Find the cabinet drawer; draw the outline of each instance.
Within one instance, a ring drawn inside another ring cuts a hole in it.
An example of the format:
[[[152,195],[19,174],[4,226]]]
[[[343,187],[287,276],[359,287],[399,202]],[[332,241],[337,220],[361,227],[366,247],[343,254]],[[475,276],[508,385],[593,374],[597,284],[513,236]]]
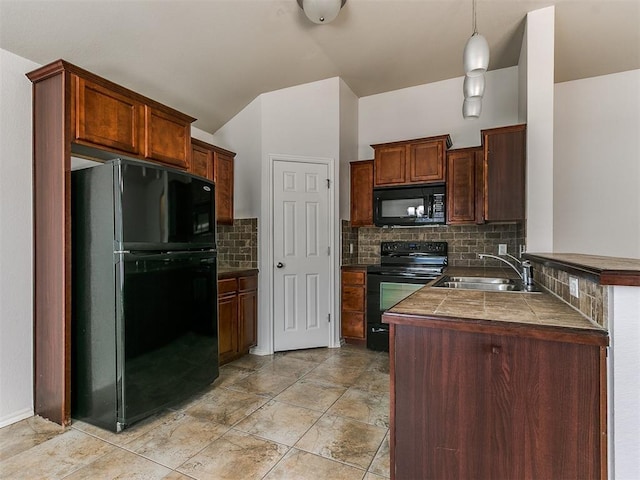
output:
[[[232,278],[228,279],[218,280],[218,295],[232,294],[237,292],[238,288],[238,283],[236,278]]]
[[[342,291],[342,309],[352,311],[364,312],[365,304],[365,289],[361,287],[349,286],[343,286]]]
[[[365,339],[365,324],[364,313],[352,312],[343,311],[341,316],[342,336],[347,337]]]
[[[366,271],[342,271],[342,284],[359,285],[365,285],[366,275]]]
[[[253,276],[241,277],[238,279],[239,287],[239,291],[257,290],[257,276]]]

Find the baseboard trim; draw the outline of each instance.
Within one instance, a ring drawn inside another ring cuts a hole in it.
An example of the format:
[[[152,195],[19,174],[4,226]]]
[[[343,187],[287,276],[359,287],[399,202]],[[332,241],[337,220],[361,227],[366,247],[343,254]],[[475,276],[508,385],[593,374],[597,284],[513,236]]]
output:
[[[31,408],[27,408],[22,410],[21,410],[2,417],[0,417],[0,428],[10,425],[19,421],[33,416],[35,411]]]

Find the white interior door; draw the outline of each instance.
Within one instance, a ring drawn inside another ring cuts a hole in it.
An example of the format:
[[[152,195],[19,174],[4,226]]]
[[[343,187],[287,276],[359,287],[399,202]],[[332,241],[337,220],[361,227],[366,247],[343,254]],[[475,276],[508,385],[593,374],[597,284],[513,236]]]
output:
[[[325,346],[329,346],[330,280],[331,267],[330,263],[328,164],[275,160],[273,166],[273,245],[274,275],[273,282],[274,302],[274,351],[280,351]]]

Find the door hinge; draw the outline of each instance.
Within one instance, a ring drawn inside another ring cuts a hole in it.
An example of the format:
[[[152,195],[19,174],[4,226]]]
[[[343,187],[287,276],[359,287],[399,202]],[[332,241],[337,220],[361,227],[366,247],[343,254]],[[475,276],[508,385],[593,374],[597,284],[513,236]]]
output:
[[[331,254],[331,248],[332,247],[328,246],[328,256],[332,255]]]
[[[327,185],[328,190],[330,187],[330,179],[326,179]]]
[[[328,322],[331,323],[331,315],[329,312],[328,317]]]

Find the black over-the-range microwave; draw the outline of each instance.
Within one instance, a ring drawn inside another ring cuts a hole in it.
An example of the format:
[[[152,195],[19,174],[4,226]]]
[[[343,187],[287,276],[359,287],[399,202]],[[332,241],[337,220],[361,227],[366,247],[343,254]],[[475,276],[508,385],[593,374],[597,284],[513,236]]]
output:
[[[375,188],[373,192],[373,207],[374,225],[379,226],[421,226],[446,224],[445,184],[434,184],[432,185],[397,187]]]

